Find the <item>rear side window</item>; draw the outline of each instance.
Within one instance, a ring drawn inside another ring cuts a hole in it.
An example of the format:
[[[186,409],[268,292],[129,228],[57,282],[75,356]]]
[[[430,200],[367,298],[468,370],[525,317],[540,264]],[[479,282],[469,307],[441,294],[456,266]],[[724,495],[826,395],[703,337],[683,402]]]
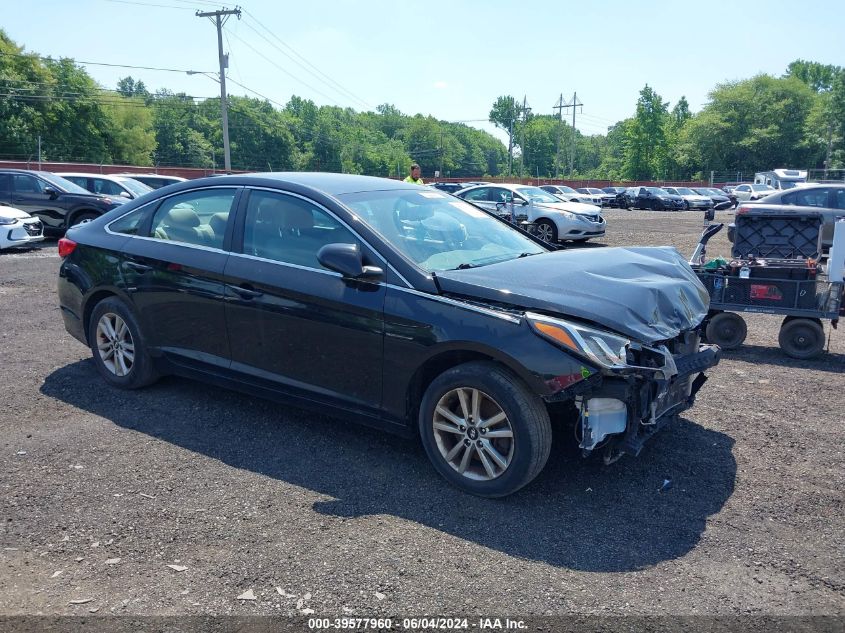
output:
[[[823,208],[827,207],[828,201],[828,189],[803,190],[799,190],[783,195],[782,200],[784,204],[800,206],[804,206],[819,207]]]
[[[158,209],[153,218],[149,236],[157,239],[222,249],[225,230],[236,193],[236,189],[223,189],[215,188],[185,193],[167,198]]]
[[[138,230],[147,209],[138,209],[109,224],[108,229],[115,233],[120,233],[128,235],[137,235]]]
[[[13,180],[14,190],[19,193],[34,193],[38,194],[43,193],[45,184],[39,179],[33,176],[26,174],[13,174]]]
[[[831,204],[832,208],[845,210],[845,189],[834,189],[832,193],[832,197]],[[2,190],[2,185],[0,185],[0,190]]]
[[[0,174],[0,192],[10,192],[10,176],[7,174]]]
[[[466,193],[463,197],[465,200],[474,201],[486,201],[489,188],[481,188]]]

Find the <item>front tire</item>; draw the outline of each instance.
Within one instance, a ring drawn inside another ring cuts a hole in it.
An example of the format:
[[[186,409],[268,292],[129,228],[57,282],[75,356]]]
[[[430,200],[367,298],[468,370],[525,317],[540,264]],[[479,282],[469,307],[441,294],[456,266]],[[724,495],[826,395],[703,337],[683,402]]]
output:
[[[553,222],[545,219],[541,219],[536,222],[536,235],[544,242],[553,244],[558,241],[558,233],[557,228]]]
[[[92,212],[80,212],[73,216],[68,226],[73,227],[86,222],[90,221],[100,216],[96,213]]]
[[[432,382],[426,391],[421,402],[418,424],[423,446],[435,469],[454,486],[471,494],[491,498],[507,496],[531,482],[541,471],[549,457],[552,439],[551,426],[547,410],[541,399],[530,391],[519,378],[502,366],[491,362],[469,362],[447,370]]]
[[[88,338],[94,361],[100,375],[113,386],[124,389],[137,389],[153,383],[158,377],[147,349],[146,343],[136,319],[126,304],[116,297],[111,297],[103,300],[96,305],[91,315]]]

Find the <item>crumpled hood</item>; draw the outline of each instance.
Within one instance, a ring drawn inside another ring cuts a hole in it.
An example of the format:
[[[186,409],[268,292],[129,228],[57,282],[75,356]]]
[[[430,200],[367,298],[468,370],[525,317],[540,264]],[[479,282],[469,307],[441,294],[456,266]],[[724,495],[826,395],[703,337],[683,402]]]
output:
[[[673,338],[683,331],[697,326],[708,314],[709,294],[677,249],[669,247],[634,247],[560,251],[525,257],[481,267],[462,270],[438,271],[436,276],[442,292],[517,306],[522,308],[584,319],[642,342],[651,344]]]

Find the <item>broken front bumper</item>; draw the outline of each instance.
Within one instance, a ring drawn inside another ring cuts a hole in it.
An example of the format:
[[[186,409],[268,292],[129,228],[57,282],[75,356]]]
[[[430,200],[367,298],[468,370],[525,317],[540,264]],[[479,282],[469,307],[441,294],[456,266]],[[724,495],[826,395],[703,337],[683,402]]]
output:
[[[612,446],[618,454],[626,453],[637,455],[647,440],[676,416],[693,405],[696,395],[706,381],[705,370],[718,364],[721,352],[718,346],[696,344],[696,351],[691,353],[671,354],[665,346],[658,349],[649,348],[650,352],[663,355],[662,366],[645,367],[631,366],[604,375],[599,384],[575,397],[575,403],[579,412],[580,446],[586,453],[602,446]]]

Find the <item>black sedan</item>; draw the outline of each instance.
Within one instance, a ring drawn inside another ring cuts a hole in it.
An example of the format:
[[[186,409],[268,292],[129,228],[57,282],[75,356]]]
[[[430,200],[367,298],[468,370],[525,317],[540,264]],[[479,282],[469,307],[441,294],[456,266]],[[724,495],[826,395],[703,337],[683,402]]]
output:
[[[148,195],[91,222],[74,227],[60,243],[59,300],[66,330],[92,350],[94,363],[105,381],[118,388],[139,389],[166,372],[199,379],[419,437],[439,474],[466,492],[492,497],[510,494],[536,478],[550,455],[553,420],[574,425],[582,453],[600,452],[609,463],[625,453],[637,454],[646,439],[690,405],[705,380],[702,371],[718,362],[718,348],[700,344],[699,328],[708,311],[708,293],[677,252],[666,248],[604,249],[599,259],[589,251],[549,251],[542,242],[468,203],[428,187],[362,176],[293,173],[228,176],[190,181]]]
[[[51,173],[31,170],[3,169],[0,172],[0,205],[12,206],[40,219],[45,227],[43,231],[60,234],[70,226],[90,220],[123,204],[126,200],[121,197],[111,197],[94,194],[63,178]]]

